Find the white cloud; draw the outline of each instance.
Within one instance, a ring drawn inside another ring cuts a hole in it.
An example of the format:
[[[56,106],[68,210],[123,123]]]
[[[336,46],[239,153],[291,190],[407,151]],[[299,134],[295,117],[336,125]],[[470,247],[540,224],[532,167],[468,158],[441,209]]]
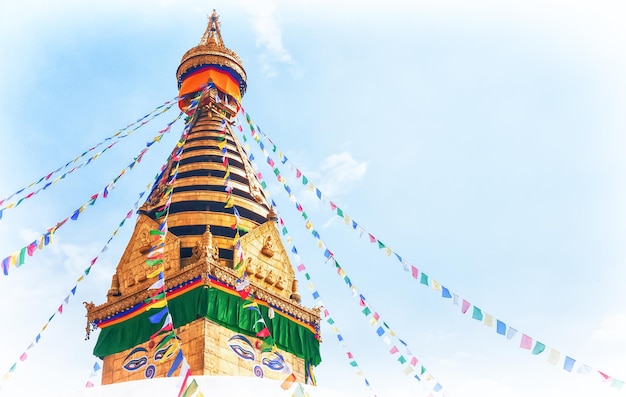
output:
[[[282,34],[277,22],[275,12],[276,6],[263,3],[250,2],[245,5],[246,10],[252,17],[252,25],[257,37],[256,41],[257,47],[261,47],[264,51],[258,56],[259,63],[264,74],[268,77],[273,77],[277,75],[276,64],[285,64],[290,66],[292,73],[298,74],[297,64],[290,53],[283,45]]]
[[[341,152],[343,153],[334,154],[324,159],[320,171],[320,180],[322,181],[319,185],[320,189],[329,197],[336,197],[350,191],[356,182],[360,181],[365,176],[367,169],[367,163],[355,160],[349,152]]]

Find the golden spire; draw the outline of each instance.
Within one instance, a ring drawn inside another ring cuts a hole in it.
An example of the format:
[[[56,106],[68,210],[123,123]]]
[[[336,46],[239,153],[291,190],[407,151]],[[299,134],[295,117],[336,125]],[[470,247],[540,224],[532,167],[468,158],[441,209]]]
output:
[[[200,45],[209,45],[211,40],[220,47],[224,47],[223,41],[221,37],[220,28],[219,16],[214,8],[211,15],[207,17],[209,21],[207,28],[199,44]]]

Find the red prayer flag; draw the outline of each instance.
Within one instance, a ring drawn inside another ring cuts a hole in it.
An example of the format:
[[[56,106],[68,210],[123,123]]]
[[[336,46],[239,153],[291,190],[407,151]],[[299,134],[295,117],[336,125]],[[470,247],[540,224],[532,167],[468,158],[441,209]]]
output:
[[[262,330],[256,333],[256,337],[266,338],[266,337],[270,336],[270,333],[268,328],[266,327],[265,326]]]

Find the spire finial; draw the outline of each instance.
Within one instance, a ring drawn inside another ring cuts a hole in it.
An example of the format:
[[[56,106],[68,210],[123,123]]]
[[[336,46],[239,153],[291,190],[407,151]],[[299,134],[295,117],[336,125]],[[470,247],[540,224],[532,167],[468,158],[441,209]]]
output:
[[[224,45],[221,37],[220,28],[219,16],[214,8],[212,13],[209,17],[207,14],[208,21],[209,20],[207,28],[199,44],[202,45],[208,45],[212,41],[220,47],[224,47]]]

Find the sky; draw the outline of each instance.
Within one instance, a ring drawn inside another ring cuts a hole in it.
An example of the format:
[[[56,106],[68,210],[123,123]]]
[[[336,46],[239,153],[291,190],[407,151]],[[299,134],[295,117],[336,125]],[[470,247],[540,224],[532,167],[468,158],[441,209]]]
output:
[[[199,42],[213,7],[219,12],[224,42],[243,59],[249,86],[242,105],[252,118],[291,161],[282,172],[325,243],[358,289],[443,388],[441,396],[626,396],[626,391],[601,380],[596,370],[626,381],[625,241],[626,158],[623,154],[626,95],[626,8],[618,1],[452,1],[315,1],[133,1],[44,1],[0,2],[0,167],[3,171],[0,200],[42,177],[177,95],[175,73],[183,53]],[[17,361],[16,370],[1,384],[0,394],[67,393],[84,388],[96,359],[91,354],[98,332],[85,342],[85,302],[103,303],[113,272],[134,227],[134,216],[106,243],[154,176],[183,129],[179,122],[160,144],[152,146],[139,165],[119,180],[107,199],[101,199],[56,233],[54,242],[0,279],[0,377]],[[324,257],[278,183],[271,182],[270,191],[318,291],[354,357],[378,396],[427,396],[430,387],[407,376],[363,314],[361,305]],[[102,190],[177,113],[173,109],[140,128],[91,163],[12,209],[5,210],[0,221],[0,259],[23,247]],[[322,364],[315,370],[319,384],[359,395],[372,395],[348,361],[330,326],[322,324]],[[520,331],[510,341],[442,297],[440,292],[413,279],[394,255],[388,256],[368,239],[370,233],[409,263],[490,315]],[[290,173],[295,167],[360,226],[355,232]],[[576,359],[572,374],[547,361],[549,348]],[[519,346],[522,333],[546,344],[548,350],[536,356]],[[99,259],[85,281],[76,282],[95,255]],[[74,286],[78,288],[60,314],[57,309]],[[300,282],[304,303],[312,302],[306,283]],[[577,373],[582,363],[595,369],[588,375]],[[268,176],[272,171],[260,162],[259,171]],[[40,333],[39,343],[26,350]]]

